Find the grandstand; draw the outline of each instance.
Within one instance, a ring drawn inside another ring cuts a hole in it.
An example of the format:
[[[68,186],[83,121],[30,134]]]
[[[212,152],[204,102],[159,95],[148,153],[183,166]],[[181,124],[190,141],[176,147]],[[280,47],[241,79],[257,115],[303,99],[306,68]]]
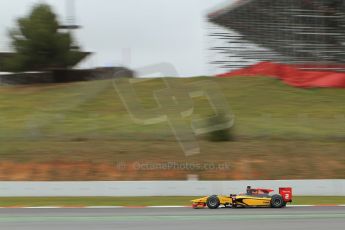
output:
[[[212,63],[221,67],[229,70],[239,68],[245,66],[249,63],[264,61],[274,61],[289,64],[296,65],[303,69],[311,69],[339,71],[345,71],[345,0],[240,0],[213,11],[208,16],[210,22],[225,29],[224,31],[212,31],[211,36],[225,41],[224,45],[211,47],[213,51],[224,54],[222,60],[216,60]]]

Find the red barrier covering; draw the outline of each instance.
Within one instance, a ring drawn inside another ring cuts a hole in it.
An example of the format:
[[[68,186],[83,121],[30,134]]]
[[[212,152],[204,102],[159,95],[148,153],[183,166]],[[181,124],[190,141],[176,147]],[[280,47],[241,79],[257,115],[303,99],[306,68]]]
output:
[[[289,85],[297,87],[310,88],[316,87],[339,88],[345,88],[345,73],[334,72],[328,71],[305,71],[301,70],[296,67],[290,65],[280,64],[269,62],[262,62],[255,65],[238,70],[233,71],[225,74],[218,75],[218,77],[250,76],[263,76],[272,77],[280,79]]]

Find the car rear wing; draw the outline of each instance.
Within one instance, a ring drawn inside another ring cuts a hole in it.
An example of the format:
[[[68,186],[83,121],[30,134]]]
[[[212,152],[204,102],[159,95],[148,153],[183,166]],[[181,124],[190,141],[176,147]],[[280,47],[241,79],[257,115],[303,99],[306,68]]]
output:
[[[290,187],[282,187],[280,188],[279,189],[279,193],[282,197],[284,201],[284,202],[289,203],[287,202],[292,202],[292,188]]]

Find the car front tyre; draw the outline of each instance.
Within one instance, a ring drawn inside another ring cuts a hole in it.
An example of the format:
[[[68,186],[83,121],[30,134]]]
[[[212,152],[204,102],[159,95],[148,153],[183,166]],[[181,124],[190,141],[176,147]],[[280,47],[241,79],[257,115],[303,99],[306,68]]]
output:
[[[208,208],[212,209],[216,209],[219,208],[220,204],[220,201],[217,195],[213,195],[213,196],[208,197],[206,204],[207,204]]]

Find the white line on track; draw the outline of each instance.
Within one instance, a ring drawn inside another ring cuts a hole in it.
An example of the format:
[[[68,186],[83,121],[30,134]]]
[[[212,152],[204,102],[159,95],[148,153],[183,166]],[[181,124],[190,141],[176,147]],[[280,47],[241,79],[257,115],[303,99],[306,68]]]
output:
[[[93,209],[112,209],[125,208],[125,206],[87,206],[84,208]]]
[[[185,208],[190,207],[192,206],[147,206],[147,208]]]
[[[139,208],[137,209],[150,208],[191,208],[191,206],[88,206],[82,207],[56,206],[41,206],[39,207],[0,207],[0,209],[85,209],[113,209],[130,208],[134,209]],[[286,207],[345,207],[345,203],[341,205],[289,205]]]

